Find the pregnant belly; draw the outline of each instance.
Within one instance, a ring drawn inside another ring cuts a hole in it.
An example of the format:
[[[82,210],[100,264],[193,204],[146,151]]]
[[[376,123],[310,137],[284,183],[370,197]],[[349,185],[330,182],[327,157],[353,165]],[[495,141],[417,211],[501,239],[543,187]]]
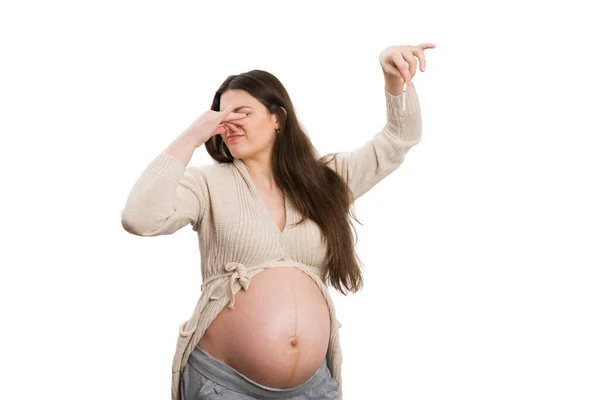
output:
[[[296,386],[308,380],[318,369],[324,360],[328,346],[330,331],[330,315],[325,299],[314,281],[305,273],[295,267],[272,267],[264,270],[254,276],[247,291],[241,290],[236,294],[234,310],[225,307],[210,325],[197,346],[259,384],[275,388],[288,388]]]

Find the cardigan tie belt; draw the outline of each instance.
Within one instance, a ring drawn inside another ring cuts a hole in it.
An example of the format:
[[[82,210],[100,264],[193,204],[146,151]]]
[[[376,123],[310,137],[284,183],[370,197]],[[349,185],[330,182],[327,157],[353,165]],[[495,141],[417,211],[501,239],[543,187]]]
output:
[[[244,264],[237,262],[230,262],[226,264],[225,269],[229,275],[229,297],[230,301],[228,307],[234,310],[235,299],[234,288],[234,284],[236,280],[237,280],[243,289],[247,290],[249,287],[251,279],[248,275],[248,268]],[[210,298],[212,300],[222,297],[223,296],[217,293],[213,293]]]
[[[236,280],[244,290],[248,290],[252,278],[249,276],[249,272],[253,270],[265,268],[265,265],[259,265],[252,267],[248,267],[242,263],[236,262],[228,262],[225,267],[226,273],[215,275],[205,280],[202,285],[202,290],[204,290],[208,283],[218,279],[228,278],[229,309],[234,309],[235,301],[234,285]],[[210,300],[220,299],[224,294],[221,285],[218,285],[210,295]]]
[[[228,279],[229,308],[234,309],[235,302],[234,285],[237,280],[243,290],[248,290],[251,280],[250,271],[271,267],[280,266],[282,262],[287,266],[298,266],[307,269],[320,276],[320,270],[316,267],[300,263],[285,257],[274,260],[270,260],[260,264],[249,267],[242,263],[233,261],[226,264],[225,269],[226,273],[214,275],[205,279],[202,285],[203,292],[208,284],[216,280]],[[221,283],[209,288],[209,300],[214,300],[222,298],[226,294],[224,286],[225,280]]]

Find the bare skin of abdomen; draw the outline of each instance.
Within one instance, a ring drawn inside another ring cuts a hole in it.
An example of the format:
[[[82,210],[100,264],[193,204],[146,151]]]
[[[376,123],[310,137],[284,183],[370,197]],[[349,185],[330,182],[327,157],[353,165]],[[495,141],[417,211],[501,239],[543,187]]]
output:
[[[254,276],[247,291],[241,290],[235,296],[235,310],[225,307],[207,329],[197,346],[214,357],[235,369],[259,384],[275,388],[291,388],[308,380],[320,367],[325,357],[328,347],[330,331],[330,315],[325,299],[314,281],[305,273],[295,267],[272,267],[264,270]]]

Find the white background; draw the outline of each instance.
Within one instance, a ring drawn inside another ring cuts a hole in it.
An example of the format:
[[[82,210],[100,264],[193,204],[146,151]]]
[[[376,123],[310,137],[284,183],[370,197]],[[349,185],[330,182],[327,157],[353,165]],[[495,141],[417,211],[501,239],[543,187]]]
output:
[[[371,138],[385,123],[384,81],[377,57],[386,46],[432,42],[438,47],[426,52],[427,68],[414,78],[422,109],[423,141],[408,152],[404,165],[356,202],[359,256],[364,264],[365,290],[347,297],[331,290],[342,327],[344,399],[600,399],[600,223],[598,111],[599,77],[597,16],[580,1],[559,2],[371,1],[356,6],[346,2],[291,3],[271,1],[176,2],[120,1],[3,2],[0,8],[0,125],[3,217],[0,289],[2,317],[0,399],[170,399],[171,367],[179,325],[191,315],[201,288],[197,238],[189,226],[170,236],[143,238],[124,232],[119,216],[131,187],[146,165],[210,105],[214,91],[228,75],[261,68],[275,74],[288,89],[302,124],[320,153],[355,149]],[[203,146],[193,155],[191,166],[212,163]]]

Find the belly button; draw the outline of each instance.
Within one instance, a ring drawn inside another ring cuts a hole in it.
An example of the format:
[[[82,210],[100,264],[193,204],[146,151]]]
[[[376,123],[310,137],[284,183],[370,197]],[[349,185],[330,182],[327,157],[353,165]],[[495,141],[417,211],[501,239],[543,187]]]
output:
[[[297,338],[296,337],[292,337],[290,340],[291,345],[293,346],[297,346],[298,342]]]

